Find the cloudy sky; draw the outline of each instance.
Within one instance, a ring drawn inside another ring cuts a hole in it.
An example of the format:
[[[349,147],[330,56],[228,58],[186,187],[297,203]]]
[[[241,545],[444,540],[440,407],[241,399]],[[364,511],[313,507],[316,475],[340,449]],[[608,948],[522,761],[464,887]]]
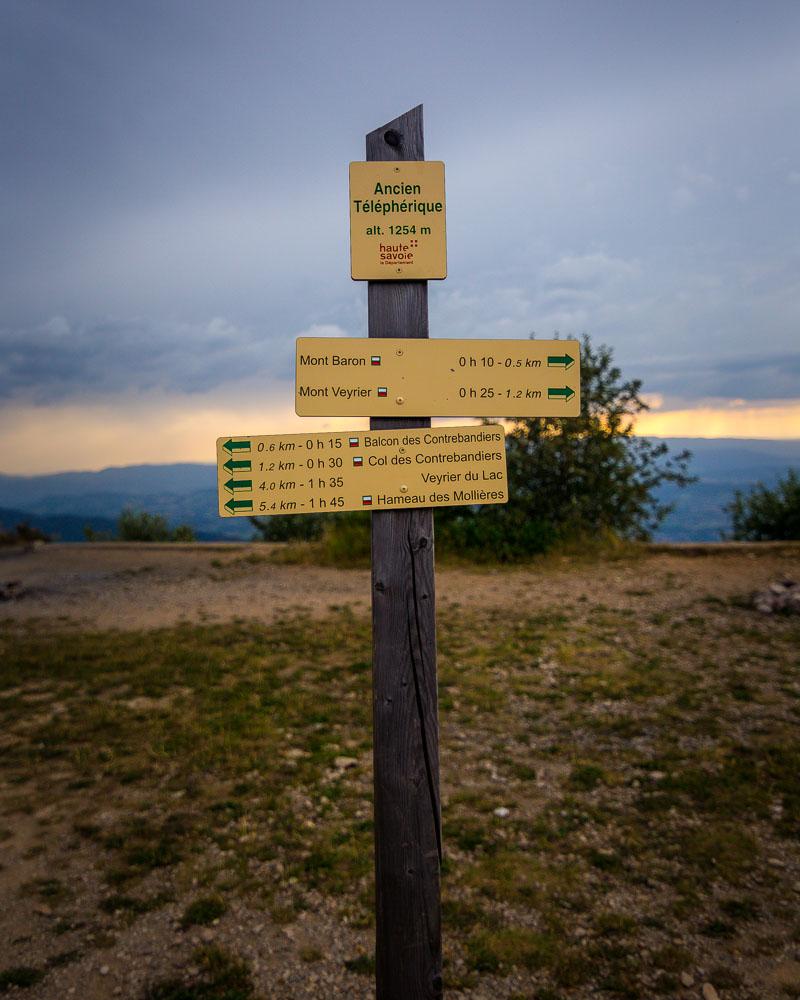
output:
[[[800,437],[800,4],[793,0],[541,0],[485,2],[211,2],[207,0],[3,0],[0,39],[0,472],[29,473],[142,462],[213,461],[215,436],[233,432],[268,433],[324,426],[293,415],[293,354],[296,335],[366,335],[366,285],[349,279],[347,165],[364,157],[364,134],[421,102],[425,104],[426,156],[447,163],[448,279],[430,284],[432,336],[507,337],[589,335],[612,346],[625,375],[642,377],[653,407],[643,432],[695,436]]]

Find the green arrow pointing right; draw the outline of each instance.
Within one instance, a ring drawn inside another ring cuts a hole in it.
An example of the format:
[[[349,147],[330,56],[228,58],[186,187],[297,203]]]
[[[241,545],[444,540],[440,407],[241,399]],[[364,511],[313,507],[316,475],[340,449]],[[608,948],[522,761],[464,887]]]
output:
[[[253,507],[253,503],[252,500],[239,500],[231,499],[226,502],[227,503],[223,506],[233,514],[240,510],[243,511],[247,510],[252,511]]]
[[[248,440],[235,440],[230,439],[222,446],[230,455],[235,451],[249,451],[251,448],[251,442]]]
[[[228,472],[231,473],[236,470],[247,471],[251,471],[251,462],[248,460],[237,460],[229,459],[223,464],[223,468]]]
[[[575,394],[575,391],[571,388],[567,386],[561,388],[548,388],[548,399],[557,399],[561,398],[565,401],[569,401]]]
[[[547,356],[547,363],[548,367],[561,367],[566,370],[570,368],[574,365],[574,359],[567,354],[560,356]]]

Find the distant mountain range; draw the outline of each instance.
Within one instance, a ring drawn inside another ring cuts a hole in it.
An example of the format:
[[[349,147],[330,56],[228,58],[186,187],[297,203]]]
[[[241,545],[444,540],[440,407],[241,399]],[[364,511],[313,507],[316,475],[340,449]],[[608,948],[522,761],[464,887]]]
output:
[[[800,469],[800,440],[707,439],[699,438],[666,438],[662,439],[674,454],[686,448],[693,453],[689,471],[699,480],[683,490],[670,486],[663,487],[658,494],[660,499],[674,504],[674,510],[665,520],[655,537],[667,541],[717,541],[730,530],[730,518],[723,508],[733,499],[736,489],[746,492],[759,481],[770,487],[791,468]]]
[[[249,521],[243,518],[221,519],[217,514],[216,471],[213,465],[188,464],[146,465],[110,468],[97,472],[70,472],[32,477],[0,475],[0,525],[11,528],[22,520],[64,541],[84,540],[84,527],[89,526],[97,533],[111,533],[121,511],[127,507],[165,516],[172,527],[189,523],[200,540],[248,540],[254,533]],[[791,467],[800,469],[800,440],[702,439],[662,438],[674,453],[688,448],[693,454],[691,470],[699,481],[682,491],[668,486],[659,492],[660,498],[676,505],[656,536],[661,540],[686,541],[718,540],[731,525],[723,507],[730,502],[736,489],[746,490],[758,481],[771,485]]]
[[[0,523],[9,528],[18,523],[22,513],[31,525],[65,541],[85,540],[84,526],[90,526],[97,534],[113,531],[120,513],[126,507],[163,515],[172,527],[182,524],[192,525],[199,540],[250,540],[255,532],[249,521],[243,518],[220,518],[217,513],[216,468],[212,464],[187,464],[145,465],[109,468],[96,472],[71,472],[28,477],[0,475]]]

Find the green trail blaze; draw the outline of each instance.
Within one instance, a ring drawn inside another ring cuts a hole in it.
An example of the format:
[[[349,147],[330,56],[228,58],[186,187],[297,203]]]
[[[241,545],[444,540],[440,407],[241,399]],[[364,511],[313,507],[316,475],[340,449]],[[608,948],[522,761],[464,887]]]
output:
[[[548,356],[547,361],[548,367],[563,367],[564,369],[568,369],[572,367],[574,363],[574,359],[567,354],[559,356]]]

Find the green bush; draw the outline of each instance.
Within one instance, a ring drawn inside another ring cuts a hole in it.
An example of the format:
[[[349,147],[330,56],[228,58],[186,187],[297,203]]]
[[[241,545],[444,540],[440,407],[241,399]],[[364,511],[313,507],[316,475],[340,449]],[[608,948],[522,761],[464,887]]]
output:
[[[111,541],[113,538],[113,532],[102,531],[98,531],[90,524],[85,524],[83,531],[84,537],[87,542],[98,542]]]
[[[541,520],[566,539],[577,533],[594,534],[610,531],[624,538],[643,540],[660,524],[671,508],[658,502],[654,491],[667,481],[683,487],[693,480],[686,472],[691,454],[685,451],[671,457],[667,445],[634,436],[635,417],[649,408],[641,397],[641,380],[623,380],[609,347],[594,348],[588,336],[583,336],[581,354],[581,412],[577,418],[530,418],[516,421],[507,440],[510,501],[528,519]]]
[[[26,521],[17,525],[13,531],[7,531],[0,524],[0,545],[17,545],[21,543],[29,544],[35,541],[49,542],[52,538],[39,529],[31,526]]]
[[[181,525],[171,532],[166,519],[161,515],[125,508],[119,516],[117,528],[119,539],[123,541],[154,542],[179,541],[184,542],[195,541],[194,530],[188,525]]]
[[[29,988],[36,984],[44,978],[44,973],[37,968],[25,966],[19,966],[0,971],[0,993],[5,992],[14,987],[21,989]]]
[[[228,908],[226,903],[220,895],[214,894],[196,899],[185,909],[180,925],[185,929],[198,925],[209,925],[220,918],[226,913]]]
[[[784,479],[779,479],[774,489],[769,489],[762,483],[758,483],[747,496],[737,489],[734,499],[726,508],[732,519],[732,538],[736,540],[760,541],[765,540],[800,540],[800,476],[791,468]]]
[[[334,565],[345,566],[362,565],[368,562],[371,552],[371,514],[366,511],[331,515],[325,527],[321,542],[324,559]]]
[[[527,519],[520,510],[509,505],[496,509],[492,507],[470,508],[447,508],[436,513],[435,542],[438,553],[456,555],[465,554],[472,560],[480,562],[502,561],[509,562],[528,556],[545,552],[557,541],[557,533],[554,527],[540,519]]]
[[[341,566],[359,566],[368,564],[371,548],[370,513],[357,512],[290,515],[280,515],[268,518],[249,518],[263,540],[273,542],[301,543],[287,548],[288,561],[311,562]]]
[[[139,541],[156,542],[169,541],[170,533],[166,519],[160,515],[150,514],[144,511],[135,511],[129,507],[122,511],[118,520],[118,535],[120,540],[127,541]]]
[[[303,541],[315,541],[321,538],[325,527],[326,521],[332,515],[320,514],[300,514],[296,515],[277,515],[265,518],[255,517],[248,518],[256,529],[261,540],[272,542]]]
[[[694,479],[687,474],[689,451],[670,456],[667,445],[634,436],[635,417],[648,408],[641,396],[641,380],[623,381],[620,370],[612,363],[612,350],[604,345],[594,349],[588,336],[583,336],[581,352],[581,412],[577,418],[514,418],[506,437],[509,489],[509,504],[467,508],[450,508],[437,514],[437,537],[441,548],[451,548],[474,558],[512,561],[527,558],[555,546],[620,539],[646,540],[672,508],[658,501],[655,490],[667,481],[684,487]]]

